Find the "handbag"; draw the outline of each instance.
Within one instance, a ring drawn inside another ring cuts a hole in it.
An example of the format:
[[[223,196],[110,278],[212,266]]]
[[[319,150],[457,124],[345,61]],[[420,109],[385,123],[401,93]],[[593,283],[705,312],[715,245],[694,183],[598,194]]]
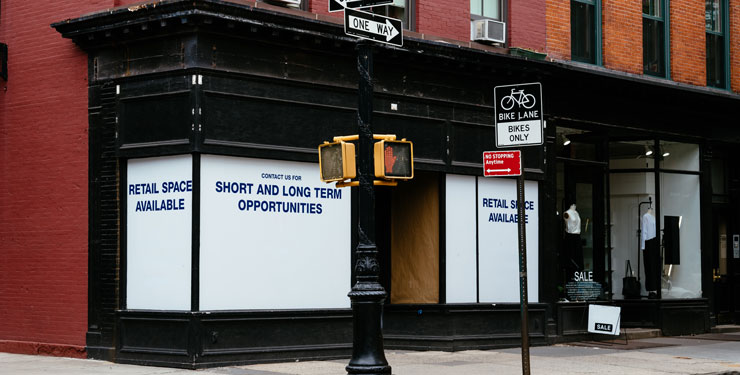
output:
[[[640,283],[634,275],[634,273],[632,270],[631,265],[629,259],[626,262],[626,269],[625,276],[623,279],[623,286],[622,293],[625,299],[636,299],[640,298],[640,290],[641,286]]]

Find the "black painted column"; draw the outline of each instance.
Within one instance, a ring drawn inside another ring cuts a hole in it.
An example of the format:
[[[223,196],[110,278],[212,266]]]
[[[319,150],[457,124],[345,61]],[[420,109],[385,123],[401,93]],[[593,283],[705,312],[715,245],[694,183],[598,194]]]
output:
[[[349,294],[353,312],[353,350],[352,357],[346,369],[349,374],[391,374],[391,369],[384,355],[383,347],[382,324],[383,302],[386,296],[385,290],[379,283],[379,271],[378,252],[375,240],[375,201],[373,151],[373,135],[371,123],[373,94],[372,73],[372,47],[370,42],[360,41],[357,46],[359,80],[358,121],[359,134],[358,147],[358,175],[359,183],[358,212],[359,218],[355,268],[356,282]]]

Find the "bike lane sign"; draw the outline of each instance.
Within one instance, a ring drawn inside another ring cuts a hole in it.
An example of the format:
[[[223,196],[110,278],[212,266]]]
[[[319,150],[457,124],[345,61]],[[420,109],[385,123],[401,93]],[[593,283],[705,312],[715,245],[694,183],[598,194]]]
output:
[[[542,91],[540,83],[526,83],[513,85],[495,86],[494,91],[495,123],[496,147],[508,147],[541,145],[544,143],[543,128]]]

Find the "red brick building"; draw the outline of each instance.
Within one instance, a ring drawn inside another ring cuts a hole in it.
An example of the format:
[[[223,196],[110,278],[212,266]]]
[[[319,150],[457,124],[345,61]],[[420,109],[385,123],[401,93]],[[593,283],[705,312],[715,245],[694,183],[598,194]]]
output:
[[[387,291],[385,330],[387,347],[452,350],[517,345],[509,328],[517,325],[517,301],[486,289],[487,249],[478,244],[481,234],[456,229],[456,197],[500,189],[478,179],[481,152],[494,147],[494,86],[537,81],[544,87],[545,148],[525,158],[526,179],[537,186],[537,238],[531,334],[536,345],[582,338],[586,331],[577,320],[593,299],[623,308],[623,326],[657,327],[667,334],[704,331],[716,323],[740,321],[740,256],[733,256],[733,236],[740,232],[737,168],[730,161],[740,138],[736,124],[740,106],[740,0],[646,0],[641,3],[618,0],[485,1],[481,0],[398,0],[373,11],[404,21],[404,46],[376,46],[375,107],[378,128],[416,141],[418,177],[405,188],[380,194],[391,203],[376,210],[394,228],[414,228],[414,220],[396,207],[425,211],[429,222],[414,235],[388,234],[377,241],[391,253],[380,256],[381,282]],[[342,33],[343,12],[329,12],[327,1],[90,1],[68,0],[52,2],[0,0],[0,40],[3,59],[0,98],[0,351],[100,358],[125,362],[187,367],[295,358],[348,356],[351,311],[341,303],[315,309],[310,303],[293,308],[231,304],[226,297],[211,306],[205,291],[218,272],[207,273],[207,222],[202,221],[200,198],[193,198],[192,250],[182,264],[191,264],[183,279],[165,280],[162,284],[186,282],[189,307],[149,307],[146,296],[134,303],[137,283],[156,286],[173,274],[164,265],[159,275],[139,273],[132,217],[125,209],[133,200],[126,188],[147,161],[177,156],[191,157],[197,196],[209,157],[271,160],[270,168],[291,168],[291,162],[317,163],[314,146],[336,134],[353,132],[355,96],[354,39]],[[681,232],[682,263],[675,263],[676,274],[661,269],[662,283],[635,299],[621,293],[625,261],[642,264],[640,252],[631,248],[637,225],[626,212],[649,199],[659,218],[658,233],[669,225],[662,217],[700,216]],[[589,209],[592,224],[579,233],[587,255],[578,255],[578,272],[594,272],[601,294],[575,302],[565,291],[570,282],[561,216],[567,200]],[[293,327],[295,333],[278,340],[273,321]],[[702,203],[673,212],[675,196]],[[672,191],[672,186],[696,186],[692,191]],[[313,338],[316,323],[325,333]]]

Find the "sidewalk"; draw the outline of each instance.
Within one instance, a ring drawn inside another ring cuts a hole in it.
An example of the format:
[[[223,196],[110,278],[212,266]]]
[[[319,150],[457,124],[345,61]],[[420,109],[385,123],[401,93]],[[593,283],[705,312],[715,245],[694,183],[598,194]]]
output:
[[[673,338],[663,337],[635,340],[609,343],[599,342],[588,342],[530,348],[531,374],[617,374],[621,375],[664,374],[740,374],[740,333],[714,333],[698,336]],[[348,360],[282,363],[225,367],[193,371],[187,370],[117,364],[100,361],[0,353],[0,374],[17,375],[115,375],[119,374],[142,375],[304,375],[344,375]],[[463,375],[522,374],[521,348],[507,349],[486,351],[442,352],[417,352],[386,350],[386,356],[396,375]]]

